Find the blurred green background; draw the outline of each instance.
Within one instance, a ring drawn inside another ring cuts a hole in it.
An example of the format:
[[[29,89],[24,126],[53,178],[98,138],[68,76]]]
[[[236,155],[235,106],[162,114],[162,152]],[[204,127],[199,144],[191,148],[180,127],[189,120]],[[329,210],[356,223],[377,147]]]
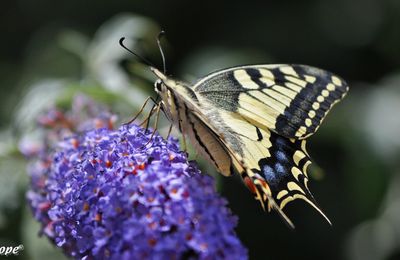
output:
[[[43,238],[37,239],[38,228],[25,204],[25,193],[28,183],[24,159],[18,152],[18,140],[35,137],[35,118],[39,112],[53,103],[67,102],[74,93],[82,92],[113,106],[124,122],[128,120],[152,91],[153,76],[144,65],[139,63],[118,45],[120,36],[126,36],[128,46],[161,66],[161,59],[154,40],[161,28],[168,32],[163,42],[166,52],[168,72],[178,78],[191,81],[216,69],[235,65],[257,63],[300,63],[320,67],[336,73],[346,79],[350,86],[350,93],[330,114],[318,132],[308,141],[308,149],[314,161],[312,190],[319,203],[333,223],[332,228],[311,208],[301,201],[289,205],[286,210],[296,225],[296,231],[289,230],[275,213],[266,215],[238,179],[217,176],[219,189],[229,201],[231,209],[239,216],[238,235],[249,250],[251,259],[400,259],[400,93],[400,0],[248,1],[125,1],[81,1],[17,0],[3,2],[0,11],[0,157],[0,245],[24,245],[25,249],[20,256],[9,259],[51,259],[64,257]],[[204,171],[214,174],[212,169],[203,163]]]

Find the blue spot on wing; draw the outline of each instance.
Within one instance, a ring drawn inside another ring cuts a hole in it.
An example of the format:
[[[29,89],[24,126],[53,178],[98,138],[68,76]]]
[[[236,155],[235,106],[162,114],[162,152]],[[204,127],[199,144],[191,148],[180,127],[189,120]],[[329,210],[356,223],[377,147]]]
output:
[[[292,176],[290,170],[294,163],[291,154],[293,154],[295,150],[294,145],[289,139],[279,136],[271,132],[271,141],[273,145],[269,150],[271,154],[271,157],[265,158],[259,161],[260,169],[261,169],[260,174],[262,175],[273,190],[280,190],[286,187],[286,184]]]
[[[278,162],[273,165],[264,165],[263,169],[262,170],[263,176],[270,185],[278,185],[285,176],[287,173],[287,168],[282,164]]]
[[[277,151],[276,154],[275,154],[278,161],[287,162],[288,162],[288,157],[286,153],[285,155],[285,153],[281,151]]]
[[[278,136],[275,140],[276,145],[278,149],[282,149],[285,146],[287,146],[288,139],[284,138]]]
[[[274,169],[268,165],[265,165],[263,169],[264,176],[267,181],[270,182],[268,181],[272,181],[276,178],[275,177]]]
[[[286,171],[285,167],[280,163],[279,162],[275,164],[275,168],[276,172],[280,175],[284,174]]]

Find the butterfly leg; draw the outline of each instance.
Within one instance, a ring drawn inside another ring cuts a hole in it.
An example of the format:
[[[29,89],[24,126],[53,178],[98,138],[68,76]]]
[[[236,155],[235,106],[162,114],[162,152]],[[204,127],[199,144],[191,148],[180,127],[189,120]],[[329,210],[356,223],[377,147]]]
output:
[[[153,128],[153,131],[150,137],[150,138],[146,144],[141,148],[143,148],[149,144],[152,140],[156,131],[157,131],[158,124],[159,120],[160,110],[161,105],[159,103],[156,108],[156,117]]]
[[[148,128],[150,119],[154,112],[156,107],[156,104],[154,104],[151,109],[148,115],[147,116],[139,125],[140,126],[146,125],[146,131]]]
[[[182,136],[183,150],[186,154],[187,152],[187,145],[185,135],[183,132]]]
[[[148,117],[146,119],[141,125],[142,126],[145,122],[146,127],[145,125],[146,133],[149,127],[150,121],[150,119],[153,114],[155,110],[156,108],[157,110],[155,103],[152,107]]]
[[[172,122],[169,127],[168,133],[166,139],[169,139],[172,129],[173,125]]]
[[[144,102],[138,113],[130,120],[126,123],[124,124],[128,125],[135,121],[137,118],[143,111],[145,107],[150,100],[154,103],[157,103],[156,100],[155,100],[150,96],[148,96]]]

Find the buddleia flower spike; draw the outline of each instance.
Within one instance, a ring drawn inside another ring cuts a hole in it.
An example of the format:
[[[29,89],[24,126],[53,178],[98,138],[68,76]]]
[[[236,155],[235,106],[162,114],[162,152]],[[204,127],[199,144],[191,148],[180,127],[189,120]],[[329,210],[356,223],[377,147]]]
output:
[[[156,133],[153,137],[151,144],[142,149],[143,145],[150,141],[151,132],[132,124],[123,126],[115,130],[102,127],[73,134],[55,142],[55,146],[47,147],[41,154],[46,156],[34,156],[29,171],[31,178],[31,187],[27,195],[28,200],[35,218],[41,223],[41,232],[62,249],[67,255],[77,259],[179,259],[186,258],[207,259],[247,259],[247,252],[234,232],[237,220],[226,206],[227,202],[216,193],[212,177],[201,173],[195,163],[188,161],[186,154],[180,151],[178,141],[172,137],[166,140]]]

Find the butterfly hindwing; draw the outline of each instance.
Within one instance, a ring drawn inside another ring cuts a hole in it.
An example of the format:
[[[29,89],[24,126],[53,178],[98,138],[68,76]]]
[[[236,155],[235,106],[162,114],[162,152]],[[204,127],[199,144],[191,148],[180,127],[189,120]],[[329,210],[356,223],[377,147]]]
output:
[[[312,67],[301,65],[253,65],[232,68],[213,73],[198,81],[192,88],[201,102],[208,102],[219,108],[240,114],[251,123],[263,129],[268,129],[278,134],[288,138],[303,139],[313,134],[318,128],[332,106],[343,98],[348,90],[347,84],[337,76],[329,72]]]
[[[223,111],[208,111],[212,116],[214,124],[214,132],[219,133],[225,133],[220,137],[223,143],[231,157],[231,160],[242,177],[244,182],[260,203],[264,209],[275,209],[289,225],[292,225],[290,219],[284,214],[283,210],[287,203],[296,199],[302,199],[311,205],[329,221],[317,205],[308,187],[308,179],[307,170],[311,163],[311,161],[305,149],[306,140],[302,140],[288,139],[268,130],[261,129],[253,125],[240,115],[231,112]]]
[[[311,164],[311,160],[305,150],[306,140],[290,140],[271,132],[269,138],[272,145],[269,149],[270,157],[263,158],[258,161],[258,167],[250,170],[262,177],[268,184],[272,194],[272,197],[281,211],[287,204],[287,203],[296,199],[300,199],[305,201],[313,207],[330,222],[329,220],[317,205],[317,204],[308,187],[308,183],[309,179],[307,174],[308,168]]]

